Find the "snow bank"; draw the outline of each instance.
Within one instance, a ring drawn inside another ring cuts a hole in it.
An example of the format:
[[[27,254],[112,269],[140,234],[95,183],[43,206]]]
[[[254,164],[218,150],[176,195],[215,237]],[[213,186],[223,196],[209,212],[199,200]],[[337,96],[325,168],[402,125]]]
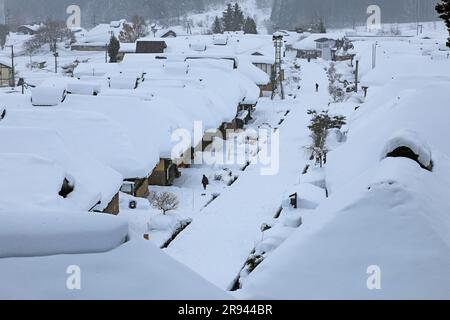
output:
[[[423,170],[413,162],[400,158],[388,158],[375,170],[369,171],[344,187],[319,207],[313,218],[268,257],[246,281],[241,295],[250,298],[290,299],[450,299],[450,250],[448,233],[450,205],[444,199],[450,184],[448,172],[450,161],[435,174]],[[381,270],[381,280],[382,290],[369,290],[366,284],[369,276],[366,272],[370,266],[378,266]],[[438,220],[445,225],[439,227]]]
[[[79,300],[102,299],[115,300],[126,299],[159,300],[200,300],[204,299],[211,300],[232,299],[227,293],[218,289],[184,266],[170,258],[158,248],[146,241],[132,241],[110,252],[98,254],[70,255],[65,255],[37,258],[0,259],[0,281],[2,285],[0,292],[0,299],[48,299]],[[82,272],[81,285],[83,290],[68,290],[66,286],[68,276],[65,272],[69,266],[78,266]]]
[[[0,258],[41,256],[61,254],[80,254],[104,252],[114,249],[126,241],[128,230],[127,223],[115,216],[82,212],[69,212],[34,211],[30,212],[22,211],[15,211],[15,209],[6,211],[0,211],[0,241],[2,245],[0,249]]]

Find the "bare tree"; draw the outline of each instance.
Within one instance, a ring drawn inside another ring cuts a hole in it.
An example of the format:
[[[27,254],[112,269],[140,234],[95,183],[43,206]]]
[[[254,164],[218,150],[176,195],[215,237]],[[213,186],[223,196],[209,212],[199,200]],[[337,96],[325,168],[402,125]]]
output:
[[[179,201],[176,195],[168,192],[164,192],[157,194],[159,193],[152,192],[149,197],[149,200],[154,208],[160,210],[161,210],[164,215],[168,212],[171,211],[178,209],[179,205]]]
[[[39,28],[36,34],[29,40],[26,42],[32,42],[31,46],[39,45],[39,48],[45,45],[49,45],[50,49],[54,51],[56,43],[61,42],[69,39],[71,43],[75,42],[75,37],[72,31],[68,29],[64,22],[54,21],[47,21],[43,26]]]
[[[32,65],[33,61],[32,62],[32,57],[38,52],[41,47],[40,43],[34,38],[31,38],[31,39],[25,42],[24,45],[24,51],[30,58],[30,66]]]
[[[121,32],[119,36],[119,40],[124,43],[134,43],[140,38],[144,37],[148,35],[148,28],[147,24],[143,18],[137,15],[132,18],[132,22],[130,23],[125,23]]]

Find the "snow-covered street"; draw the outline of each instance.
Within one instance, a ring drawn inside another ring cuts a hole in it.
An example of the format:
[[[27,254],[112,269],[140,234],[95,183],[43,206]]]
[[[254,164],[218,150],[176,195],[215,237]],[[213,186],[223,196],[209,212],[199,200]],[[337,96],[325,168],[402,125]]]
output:
[[[259,104],[258,113],[273,108],[290,111],[279,129],[280,141],[280,166],[278,174],[265,176],[261,175],[261,164],[251,165],[232,187],[198,215],[192,223],[172,244],[167,250],[169,254],[223,289],[230,289],[256,243],[262,239],[261,226],[265,223],[271,222],[290,188],[300,182],[302,172],[307,162],[309,156],[304,148],[309,142],[309,134],[307,128],[309,120],[306,112],[310,108],[325,109],[328,103],[327,79],[321,63],[302,63],[302,89],[298,92],[299,100],[285,101],[267,101]],[[319,83],[322,89],[319,93],[315,93],[315,83]]]

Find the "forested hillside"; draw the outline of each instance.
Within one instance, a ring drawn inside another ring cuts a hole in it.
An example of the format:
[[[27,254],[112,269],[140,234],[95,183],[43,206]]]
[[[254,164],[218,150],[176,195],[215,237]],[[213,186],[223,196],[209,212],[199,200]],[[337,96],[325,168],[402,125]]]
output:
[[[65,19],[67,6],[74,4],[78,4],[82,10],[82,24],[85,26],[94,25],[101,22],[108,22],[115,19],[129,18],[136,14],[138,14],[150,19],[166,19],[182,17],[188,13],[195,12],[201,12],[211,5],[227,2],[223,0],[117,0],[43,0],[6,0],[6,6],[8,18],[11,24],[19,24],[43,21],[49,19]]]
[[[272,20],[276,27],[283,28],[292,28],[314,22],[323,21],[328,27],[349,27],[366,23],[368,16],[366,12],[369,5],[375,4],[380,6],[382,10],[382,23],[404,22],[427,21],[438,19],[434,8],[438,0],[335,0],[325,0],[321,1],[301,0],[274,0],[272,14]]]

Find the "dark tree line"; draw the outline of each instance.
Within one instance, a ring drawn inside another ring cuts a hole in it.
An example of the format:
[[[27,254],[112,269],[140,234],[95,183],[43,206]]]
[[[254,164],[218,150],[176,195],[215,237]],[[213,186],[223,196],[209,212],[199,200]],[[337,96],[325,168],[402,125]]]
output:
[[[153,20],[160,20],[178,18],[182,18],[187,14],[193,12],[201,12],[207,8],[210,4],[224,3],[224,0],[120,0],[14,0],[6,0],[6,4],[7,18],[10,25],[15,26],[28,23],[39,22],[49,20],[64,20],[67,18],[66,9],[69,5],[76,4],[80,6],[82,13],[82,25],[86,27],[94,25],[124,18],[129,19],[136,15],[140,15],[146,19]]]
[[[441,0],[441,2],[440,3],[436,5],[436,10],[439,14],[439,17],[444,20],[445,23],[448,29],[450,35],[450,0]],[[447,46],[450,47],[450,36],[448,39]]]
[[[272,21],[276,28],[286,28],[290,29],[320,21],[323,21],[327,27],[353,27],[359,25],[365,25],[368,17],[366,12],[369,5],[379,5],[382,11],[382,23],[395,23],[436,20],[437,16],[434,8],[438,0],[323,0],[319,1],[303,0],[274,0],[272,12]]]
[[[228,31],[243,31],[247,34],[257,34],[257,26],[255,20],[249,16],[245,17],[245,16],[239,4],[237,3],[234,4],[228,3],[226,8],[223,13],[221,19],[216,15],[212,28],[212,32],[216,34],[221,33]]]

